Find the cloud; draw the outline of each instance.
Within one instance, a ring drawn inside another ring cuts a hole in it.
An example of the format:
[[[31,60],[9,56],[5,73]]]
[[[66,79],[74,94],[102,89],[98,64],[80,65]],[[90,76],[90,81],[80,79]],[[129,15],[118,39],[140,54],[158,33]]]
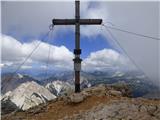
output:
[[[131,31],[142,34],[156,37],[158,38],[160,34],[159,27],[160,29],[160,15],[159,8],[160,2],[156,1],[152,2],[133,2],[135,1],[129,2],[117,2],[119,1],[113,2],[108,2],[105,1],[101,2],[92,2],[90,3],[97,4],[93,7],[86,7],[84,14],[84,16],[88,17],[97,18],[102,18],[104,23],[110,26],[111,26],[111,23],[116,27],[126,30]],[[150,80],[155,82],[160,85],[160,73],[159,75],[160,70],[159,66],[160,66],[159,58],[160,54],[159,49],[160,41],[154,41],[154,40],[127,34],[112,30],[111,31],[121,46],[120,46],[115,42],[110,34],[103,28],[91,26],[87,27],[85,25],[84,30],[82,27],[83,34],[81,34],[91,38],[97,35],[101,35],[108,39],[114,48],[126,55],[120,47],[124,47],[123,48],[126,52],[133,60],[137,65],[139,70],[144,72]],[[88,6],[90,5],[89,3]]]
[[[47,63],[54,68],[63,70],[66,69],[73,70],[73,60],[72,60],[74,56],[72,52],[68,50],[65,46],[58,46],[50,45],[47,43],[42,42],[38,40],[33,40],[32,42],[26,43],[22,43],[12,37],[4,35],[1,36],[2,46],[2,63],[1,67],[14,67],[21,64],[24,60],[40,42],[40,45],[28,60],[21,68],[24,69],[31,69],[38,66],[39,69],[46,69],[47,67],[46,65]],[[83,60],[82,65],[82,70],[88,71],[95,70],[101,70],[101,71],[109,69],[122,70],[129,70],[133,69],[133,67],[129,61],[127,57],[124,56],[118,52],[112,49],[105,49],[90,53],[88,57]],[[50,48],[50,52],[49,61],[48,60],[48,54]]]
[[[19,65],[32,51],[35,47],[36,46],[40,43],[40,45],[28,60],[25,65],[22,66],[22,69],[26,69],[33,68],[30,66],[34,63],[45,64],[48,62],[48,54],[50,48],[50,50],[49,64],[53,65],[53,67],[56,67],[66,69],[71,69],[73,56],[72,52],[71,52],[64,46],[56,46],[50,45],[46,43],[42,42],[38,40],[33,40],[32,42],[26,43],[21,43],[17,40],[12,37],[4,35],[1,36],[2,46],[2,62],[3,66],[10,66]]]
[[[23,69],[31,69],[33,67],[31,66],[24,65],[20,68]]]
[[[102,50],[98,50],[100,51],[93,52],[83,61],[82,65],[82,69],[89,71],[96,70],[102,71],[111,70],[134,70],[136,69],[133,64],[131,64],[127,57],[124,56],[116,51],[112,49],[104,49]]]
[[[38,36],[43,33],[44,33],[49,30],[48,27],[52,22],[53,17],[54,18],[59,18],[63,19],[70,18],[74,18],[75,16],[75,2],[73,1],[66,2],[64,1],[56,2],[58,1],[38,2],[22,2],[18,1],[14,2],[4,2],[3,0],[2,5],[2,33],[4,34],[9,33],[17,39],[19,40],[25,36],[37,37]],[[90,6],[90,2],[81,2],[80,5],[81,14],[81,18],[102,18],[103,20],[107,18],[107,15],[101,13],[106,13],[107,9],[106,8],[103,4],[95,4],[98,6],[94,7],[93,8],[91,4]],[[101,30],[100,28],[99,30],[99,26],[82,26],[81,29],[81,34],[85,36],[91,36],[100,34]],[[68,27],[62,26],[55,26],[54,36],[56,36],[56,33],[62,32],[66,32],[69,30],[75,31],[73,26],[66,26]]]
[[[2,35],[1,37],[2,49],[2,61],[11,62],[17,61],[21,61],[24,55],[22,52],[21,48],[22,46],[22,44],[15,39],[9,36]]]
[[[106,21],[108,17],[107,7],[102,3],[104,2],[82,2],[81,7],[82,5],[81,10],[81,18],[92,19],[102,19],[104,23],[108,21]],[[94,37],[98,35],[101,35],[106,36],[103,30],[101,25],[90,25],[92,26],[86,25],[88,26],[82,26],[81,29],[81,33],[83,36],[90,37]]]
[[[49,30],[48,26],[52,23],[52,19],[55,18],[73,18],[74,16],[74,2],[70,1],[71,2],[60,1],[62,2],[53,1],[55,2],[49,1],[43,2],[37,1],[39,2],[33,1],[28,1],[22,2],[23,1],[6,2],[4,1],[0,4],[2,4],[2,32],[3,34],[10,33],[18,39],[18,40],[25,36],[32,36],[37,37],[43,33],[44,33]],[[61,29],[67,30],[66,29],[59,27],[58,27],[54,30],[58,32]],[[12,19],[12,20],[10,19],[11,17]]]
[[[1,63],[0,66],[0,68],[4,67],[4,64]]]

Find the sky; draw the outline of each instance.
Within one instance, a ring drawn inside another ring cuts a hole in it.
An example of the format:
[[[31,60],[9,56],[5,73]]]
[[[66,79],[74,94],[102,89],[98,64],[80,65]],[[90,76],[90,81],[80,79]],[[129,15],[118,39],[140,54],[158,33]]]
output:
[[[14,70],[35,47],[40,42],[42,43],[26,63],[22,67],[22,69],[34,69],[32,68],[42,69],[46,68],[47,61],[52,67],[52,69],[62,70],[60,69],[73,70],[73,62],[72,60],[74,56],[72,52],[74,48],[74,26],[55,26],[53,33],[50,34],[50,37],[46,38],[45,42],[41,42],[41,41],[48,30],[53,18],[74,18],[74,2],[55,1],[45,2],[10,2],[5,1],[1,2],[2,8],[2,33],[1,37],[2,43],[2,60],[1,67]],[[142,71],[153,81],[159,84],[160,79],[159,72],[160,65],[159,62],[159,48],[160,42],[155,40],[131,35],[114,30],[110,30],[120,44],[139,67],[136,68],[120,47],[116,44],[108,31],[103,26],[81,26],[81,45],[82,53],[81,57],[83,58],[82,67],[83,70],[107,70],[111,68],[118,70],[133,70],[138,69]],[[80,10],[81,12],[81,18],[102,18],[104,24],[112,26],[139,33],[155,37],[160,37],[159,28],[160,27],[159,20],[159,7],[160,3],[156,2],[129,2],[125,1],[119,2],[109,2],[105,1],[97,2],[91,2],[81,2]],[[50,58],[48,62],[48,54],[50,48]]]

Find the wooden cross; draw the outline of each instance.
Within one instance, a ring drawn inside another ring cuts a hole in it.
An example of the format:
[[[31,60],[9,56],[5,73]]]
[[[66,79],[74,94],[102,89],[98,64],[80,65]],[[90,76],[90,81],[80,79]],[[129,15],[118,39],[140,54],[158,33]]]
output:
[[[75,25],[75,48],[74,50],[75,58],[73,59],[74,63],[75,79],[75,93],[80,92],[80,79],[81,63],[82,59],[80,57],[81,52],[80,45],[80,25],[100,25],[102,23],[102,19],[80,19],[80,3],[79,1],[75,1],[75,19],[53,19],[52,21],[53,25]]]

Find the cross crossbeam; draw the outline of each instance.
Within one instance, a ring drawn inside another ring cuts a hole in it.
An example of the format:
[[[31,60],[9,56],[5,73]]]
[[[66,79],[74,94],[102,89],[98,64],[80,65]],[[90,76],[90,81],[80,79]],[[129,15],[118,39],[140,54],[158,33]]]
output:
[[[79,22],[80,25],[97,25],[102,23],[102,19],[79,19],[78,21],[75,19],[53,19],[52,22],[54,25],[75,25],[77,21],[78,22]]]
[[[73,59],[74,63],[75,79],[75,92],[80,92],[80,79],[81,63],[82,59],[80,57],[81,52],[80,45],[80,25],[100,25],[102,23],[102,19],[80,19],[80,3],[79,1],[75,1],[75,19],[53,19],[52,21],[53,25],[75,25],[75,48],[74,50],[75,58]]]

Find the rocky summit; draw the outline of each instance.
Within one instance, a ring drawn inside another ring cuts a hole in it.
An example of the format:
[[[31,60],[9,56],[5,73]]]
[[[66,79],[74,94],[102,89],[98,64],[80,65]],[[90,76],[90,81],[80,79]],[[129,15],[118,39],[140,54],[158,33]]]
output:
[[[44,104],[43,103],[37,106],[24,111],[15,111],[11,113],[3,115],[2,116],[2,120],[160,120],[160,99],[156,99],[136,98],[132,98],[131,92],[127,86],[123,85],[106,85],[100,84],[100,85],[84,89],[84,90],[79,93],[71,93],[66,95],[60,96],[59,97]]]

